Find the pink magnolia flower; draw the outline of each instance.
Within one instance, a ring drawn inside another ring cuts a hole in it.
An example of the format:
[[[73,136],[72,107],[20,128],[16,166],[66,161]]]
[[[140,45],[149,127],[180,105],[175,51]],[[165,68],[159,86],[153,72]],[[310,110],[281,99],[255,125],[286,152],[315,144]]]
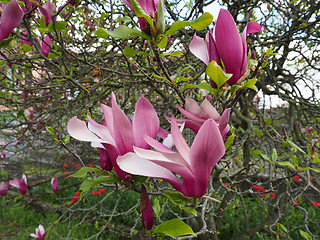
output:
[[[129,175],[120,169],[116,161],[117,157],[133,151],[133,145],[146,149],[150,149],[150,147],[144,139],[144,134],[153,138],[161,135],[164,130],[160,128],[157,114],[149,101],[145,97],[140,97],[136,105],[136,109],[132,121],[126,116],[116,103],[116,99],[114,94],[112,94],[112,107],[109,107],[103,104],[100,104],[105,118],[105,124],[103,125],[99,124],[88,116],[88,128],[85,122],[80,120],[76,117],[71,118],[67,125],[67,130],[72,137],[82,141],[89,141],[93,147],[98,148],[101,162],[105,161],[106,168],[109,170],[112,165],[120,179],[124,180],[128,180]]]
[[[126,155],[118,157],[117,162],[119,166],[122,170],[132,174],[158,178],[165,180],[187,197],[201,197],[205,194],[210,176],[213,168],[217,162],[221,159],[225,152],[224,142],[216,122],[210,118],[205,121],[200,128],[190,148],[187,144],[181,132],[175,119],[171,118],[171,133],[174,144],[178,152],[173,151],[157,141],[145,135],[145,139],[156,151],[142,149],[138,147],[134,147],[135,153],[127,153]],[[182,182],[172,173],[174,172],[182,177]]]
[[[190,98],[186,98],[185,104],[185,108],[178,106],[179,111],[188,119],[181,119],[177,120],[178,123],[185,122],[185,127],[192,129],[193,131],[197,133],[202,125],[207,119],[212,118],[217,124],[224,140],[226,135],[230,129],[229,123],[230,108],[226,109],[220,117],[219,113],[217,111],[207,99],[206,97],[199,107],[198,103],[196,101]]]
[[[58,178],[57,177],[53,177],[51,180],[51,184],[54,192],[55,194],[58,193]]]
[[[44,39],[39,40],[40,49],[42,53],[45,57],[48,57],[51,46],[51,40],[49,35],[46,35],[44,38]]]
[[[6,184],[5,182],[1,182],[0,187],[0,194],[1,196],[5,196],[7,192],[10,187],[10,184]]]
[[[158,26],[157,26],[159,33],[163,33],[160,31],[165,30],[163,29],[160,30],[160,28],[164,28],[164,26],[159,26],[165,23],[160,19],[158,19],[158,14],[159,2],[161,1],[162,6],[162,10],[163,12],[164,5],[164,1],[162,0],[138,0],[139,3],[142,9],[156,22]],[[150,27],[144,17],[138,17],[141,30],[149,34],[150,32]],[[134,8],[132,5],[130,0],[123,0],[123,1],[134,13]]]
[[[47,232],[46,233],[44,227],[40,224],[38,228],[36,228],[36,232],[35,234],[33,233],[30,234],[31,237],[38,238],[40,240],[44,240],[44,238]]]
[[[20,25],[20,21],[21,22],[24,15],[23,11],[19,5],[16,0],[11,0],[8,4],[4,6],[0,19],[0,41],[4,40],[4,39],[8,38],[13,29]]]
[[[256,22],[252,21],[248,23],[243,32],[241,38],[240,36],[233,18],[231,14],[226,9],[221,9],[215,25],[214,33],[210,30],[206,36],[206,43],[199,37],[195,34],[189,45],[190,51],[207,65],[213,60],[219,65],[225,67],[225,72],[234,75],[227,81],[230,86],[234,84],[245,74],[247,63],[247,48],[246,35],[250,33],[262,32],[260,24]],[[214,88],[217,85],[212,84]]]
[[[44,4],[41,6],[39,6],[39,9],[42,15],[43,15],[45,19],[45,24],[48,26],[52,20],[51,14],[52,15],[55,10],[56,12],[56,6],[52,3],[48,2],[50,1],[48,0],[46,4]]]
[[[15,178],[14,179],[9,181],[10,185],[18,189],[19,189],[19,190],[23,195],[26,194],[27,186],[27,179],[25,175],[26,174],[23,174],[21,179]]]

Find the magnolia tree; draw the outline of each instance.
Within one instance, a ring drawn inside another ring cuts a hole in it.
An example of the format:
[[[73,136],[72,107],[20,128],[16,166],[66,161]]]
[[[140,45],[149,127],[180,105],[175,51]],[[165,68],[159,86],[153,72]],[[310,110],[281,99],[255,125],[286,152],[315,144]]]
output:
[[[153,0],[89,1],[72,0],[66,1],[11,0],[1,2],[0,34],[1,94],[1,127],[0,136],[2,156],[0,194],[10,202],[10,196],[19,196],[16,201],[58,210],[61,214],[60,221],[76,216],[95,222],[92,226],[98,230],[90,239],[113,232],[122,237],[138,236],[151,238],[167,236],[182,239],[218,239],[220,234],[226,239],[242,235],[251,238],[315,239],[320,236],[318,214],[320,187],[318,182],[320,169],[317,153],[319,146],[319,86],[315,76],[319,75],[318,59],[319,41],[319,6],[293,1],[278,2],[242,1],[199,1],[193,2]],[[50,223],[39,222],[39,226],[31,236],[37,238],[70,238],[73,229],[66,230],[66,236],[61,236],[51,229]],[[49,185],[53,188],[45,194],[55,195],[54,206],[41,199],[41,185]],[[296,211],[302,216],[299,227],[292,228],[287,217]],[[236,226],[230,226],[230,220],[242,218],[241,230]],[[79,190],[66,197],[63,192],[72,187]],[[251,199],[256,202],[255,217],[251,213]],[[99,201],[92,200],[93,196],[104,195]]]

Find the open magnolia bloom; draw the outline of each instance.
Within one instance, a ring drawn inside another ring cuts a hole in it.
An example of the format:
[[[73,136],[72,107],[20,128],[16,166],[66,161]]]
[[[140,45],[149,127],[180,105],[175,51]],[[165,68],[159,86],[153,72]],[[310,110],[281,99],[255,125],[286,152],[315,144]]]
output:
[[[20,6],[19,5],[16,0],[13,0],[4,6],[4,4],[0,4],[1,5],[5,7],[2,9],[2,13],[0,17],[0,41],[4,40],[4,39],[8,38],[13,29],[20,25],[20,23],[23,19],[24,13]]]
[[[202,125],[207,119],[212,118],[218,125],[218,126],[224,141],[226,134],[230,131],[230,127],[228,123],[229,122],[230,108],[224,110],[221,117],[217,111],[207,99],[206,97],[199,107],[198,103],[196,101],[190,98],[186,98],[185,105],[185,109],[184,109],[178,105],[179,111],[188,119],[178,119],[177,122],[180,123],[185,122],[185,127],[191,129],[197,133]]]
[[[252,21],[248,23],[243,32],[241,38],[231,13],[224,9],[221,9],[214,28],[214,33],[210,30],[206,36],[206,42],[195,34],[189,45],[190,51],[207,65],[214,60],[220,67],[224,67],[225,72],[234,75],[227,81],[230,86],[234,84],[245,74],[247,66],[247,48],[246,35],[250,33],[262,32],[260,24],[256,22]],[[211,84],[215,87],[217,84]]]
[[[33,233],[30,234],[31,237],[38,238],[40,240],[44,240],[44,238],[47,232],[46,233],[44,227],[40,224],[38,228],[36,228],[36,232],[35,234]]]
[[[80,120],[76,117],[71,118],[67,125],[67,130],[71,136],[81,141],[87,141],[92,143],[92,146],[100,148],[99,152],[103,161],[107,161],[106,166],[112,166],[121,180],[128,180],[128,174],[119,168],[116,161],[117,157],[133,151],[133,145],[145,149],[150,149],[149,144],[144,139],[145,134],[153,139],[157,136],[165,136],[164,130],[160,128],[157,114],[151,103],[145,97],[140,97],[136,104],[136,109],[132,121],[129,119],[119,107],[116,102],[115,95],[112,93],[112,106],[111,108],[103,104],[100,105],[104,114],[105,120],[104,126],[96,122],[88,116],[88,127],[85,122]]]
[[[15,178],[13,179],[15,180],[9,180],[9,184],[14,187],[18,189],[19,189],[20,193],[24,195],[25,193],[26,195],[27,185],[27,179],[25,175],[24,173],[21,179]]]
[[[217,162],[221,159],[225,152],[224,142],[216,122],[212,118],[208,119],[203,123],[194,139],[191,149],[187,144],[179,128],[175,118],[171,118],[171,133],[174,144],[178,152],[173,151],[157,141],[145,135],[145,139],[156,151],[143,149],[138,147],[134,147],[134,153],[131,152],[117,158],[117,163],[122,170],[132,174],[158,178],[166,181],[171,184],[174,188],[182,193],[185,197],[201,197],[205,194],[210,176],[213,168]],[[173,173],[180,175],[182,179],[182,183],[177,177]]]

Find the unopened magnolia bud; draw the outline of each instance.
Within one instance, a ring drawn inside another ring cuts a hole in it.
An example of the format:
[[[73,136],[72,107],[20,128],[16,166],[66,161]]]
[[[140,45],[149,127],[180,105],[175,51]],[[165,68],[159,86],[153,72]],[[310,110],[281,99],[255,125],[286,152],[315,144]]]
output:
[[[164,33],[165,29],[165,19],[164,4],[164,0],[160,0],[158,5],[157,20],[157,34],[161,34]]]

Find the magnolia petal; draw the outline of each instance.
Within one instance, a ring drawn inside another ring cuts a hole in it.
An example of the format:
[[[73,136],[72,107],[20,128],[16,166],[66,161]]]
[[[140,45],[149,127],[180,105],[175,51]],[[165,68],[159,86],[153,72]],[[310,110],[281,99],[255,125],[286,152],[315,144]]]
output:
[[[36,234],[32,233],[29,235],[34,238],[38,238],[38,236]]]
[[[109,159],[111,162],[113,166],[116,173],[120,179],[126,181],[130,179],[131,178],[130,174],[127,173],[120,169],[117,163],[117,159],[120,153],[119,153],[118,149],[114,146],[110,144],[106,144],[104,143],[103,145],[105,150],[108,152]]]
[[[201,108],[196,101],[190,98],[186,98],[184,108],[185,106],[185,110],[199,117],[204,118],[208,118],[208,115],[204,112],[203,112]]]
[[[5,6],[1,15],[0,20],[0,41],[7,38],[13,30],[15,28],[19,25],[22,20],[24,15],[23,11],[19,5],[16,0],[12,0]]]
[[[68,133],[74,138],[81,141],[94,142],[104,142],[104,141],[91,132],[87,127],[86,123],[84,121],[80,120],[75,116],[68,121],[67,128]]]
[[[223,139],[224,142],[227,134],[230,130],[230,125],[228,124],[223,130],[219,130],[221,131],[221,135]]]
[[[190,164],[189,156],[190,152],[190,149],[183,136],[179,129],[176,121],[174,117],[171,120],[171,132],[174,144],[181,156]]]
[[[206,35],[206,39],[207,49],[209,57],[209,63],[213,60],[220,66],[221,66],[221,62],[219,54],[217,50],[215,41],[211,30],[210,29]]]
[[[221,9],[216,22],[215,29],[215,36],[216,46],[219,52],[219,54],[225,67],[225,71],[234,75],[228,80],[229,85],[233,85],[240,78],[240,74],[243,60],[243,47],[241,39],[237,28],[233,18],[231,14],[226,9]]]
[[[168,182],[179,191],[183,189],[183,187],[181,183],[180,182],[171,171],[152,162],[144,158],[139,157],[137,154],[133,153],[128,153],[126,154],[118,157],[117,162],[119,166],[122,170],[130,173],[136,175],[140,175],[150,177],[159,178],[164,180]]]
[[[111,171],[113,167],[113,165],[108,153],[108,151],[106,151],[104,147],[100,148],[99,146],[97,149],[97,150],[99,154],[100,158],[100,164],[102,169],[107,171]]]
[[[143,0],[138,0],[141,6],[148,15],[149,15],[153,18],[157,17],[156,16],[156,12],[158,11],[159,0],[147,0],[149,1]]]
[[[113,92],[112,95],[112,111],[113,115],[114,131],[114,137],[117,147],[121,156],[128,152],[132,152],[133,151],[134,139],[134,135],[132,127],[131,122],[121,109],[119,107],[116,102],[115,96]]]
[[[151,148],[148,144],[144,139],[144,135],[150,136],[150,137],[154,138],[156,137],[159,130],[160,124],[159,119],[155,110],[151,103],[145,98],[144,97],[140,97],[136,105],[136,108],[132,122],[134,136],[135,142],[135,146],[147,149]]]
[[[229,108],[227,109],[225,109],[218,123],[219,123],[219,128],[221,132],[224,131],[224,130],[227,126],[229,122],[230,111],[231,109]]]
[[[44,17],[45,19],[45,23],[47,27],[50,23],[51,21],[52,23],[52,17],[51,19],[52,12],[41,6],[39,6],[39,9],[41,13]]]
[[[198,37],[195,33],[193,37],[193,38],[189,45],[189,48],[192,53],[198,58],[203,61],[206,65],[208,65],[210,61],[209,60],[208,50],[206,45],[202,38]]]
[[[134,10],[134,9],[130,1],[131,0],[122,0],[133,12]]]
[[[152,147],[158,151],[162,152],[175,153],[175,152],[170,149],[166,146],[162,144],[156,140],[146,135],[145,134],[144,139],[151,147]]]
[[[102,104],[100,104],[100,106],[103,112],[105,120],[106,126],[107,126],[112,137],[114,138],[113,125],[113,117],[112,108],[107,106],[108,105]]]
[[[104,148],[104,146],[99,142],[91,142],[91,146],[94,148]]]
[[[42,236],[45,232],[45,231],[44,227],[40,224],[38,228],[38,229],[40,232]]]
[[[217,111],[207,99],[206,97],[203,102],[202,102],[200,106],[201,110],[207,114],[208,116],[216,121],[219,121],[220,117],[219,113]]]
[[[17,188],[19,188],[19,180],[16,178],[13,179],[15,180],[9,180],[9,184],[14,187]]]
[[[190,120],[186,120],[185,123],[185,128],[189,128],[190,129],[196,133],[198,132],[201,126],[202,125]]]
[[[187,111],[178,105],[177,106],[177,107],[181,114],[183,115],[190,120],[192,120],[196,122],[201,123],[205,121],[206,120],[202,118],[188,111]]]
[[[159,127],[159,130],[157,134],[157,137],[162,138],[163,138],[163,139],[167,137],[169,133],[165,130],[163,128]]]
[[[51,39],[49,35],[47,34],[44,38],[39,40],[39,44],[40,48],[41,51],[44,56],[48,57],[51,46]]]
[[[27,184],[27,178],[25,174],[23,174],[22,177],[23,182],[26,184]]]
[[[159,162],[172,163],[174,163],[182,166],[189,167],[188,163],[177,153],[176,152],[172,153],[162,153],[150,150],[146,150],[141,148],[135,147],[134,148],[134,152],[140,157],[145,158],[151,161],[156,160]],[[169,169],[172,171],[175,171],[173,170]]]
[[[262,30],[260,24],[254,21],[250,21],[245,28],[242,34],[242,38],[243,52],[243,56],[244,56],[241,69],[243,70],[246,69],[247,61],[247,47],[246,36],[247,34],[259,32],[262,33]],[[243,72],[241,76],[245,73]]]
[[[163,141],[163,145],[170,149],[173,149],[171,148],[175,145],[174,144],[172,137],[172,134],[168,134],[168,135]],[[182,122],[182,123],[180,127],[180,132],[182,132],[185,126],[185,122]],[[179,126],[179,123],[178,124]]]
[[[207,119],[201,127],[194,140],[190,150],[190,157],[191,167],[194,175],[197,182],[198,187],[195,192],[196,196],[201,196],[205,193],[210,175],[212,170],[215,165],[221,158],[224,155],[225,151],[224,143],[222,139],[221,134],[218,127],[216,123],[213,119]]]
[[[108,128],[105,126],[101,125],[96,122],[88,115],[88,129],[91,131],[100,138],[106,142],[112,144],[112,145],[116,145],[114,140],[110,133]]]

